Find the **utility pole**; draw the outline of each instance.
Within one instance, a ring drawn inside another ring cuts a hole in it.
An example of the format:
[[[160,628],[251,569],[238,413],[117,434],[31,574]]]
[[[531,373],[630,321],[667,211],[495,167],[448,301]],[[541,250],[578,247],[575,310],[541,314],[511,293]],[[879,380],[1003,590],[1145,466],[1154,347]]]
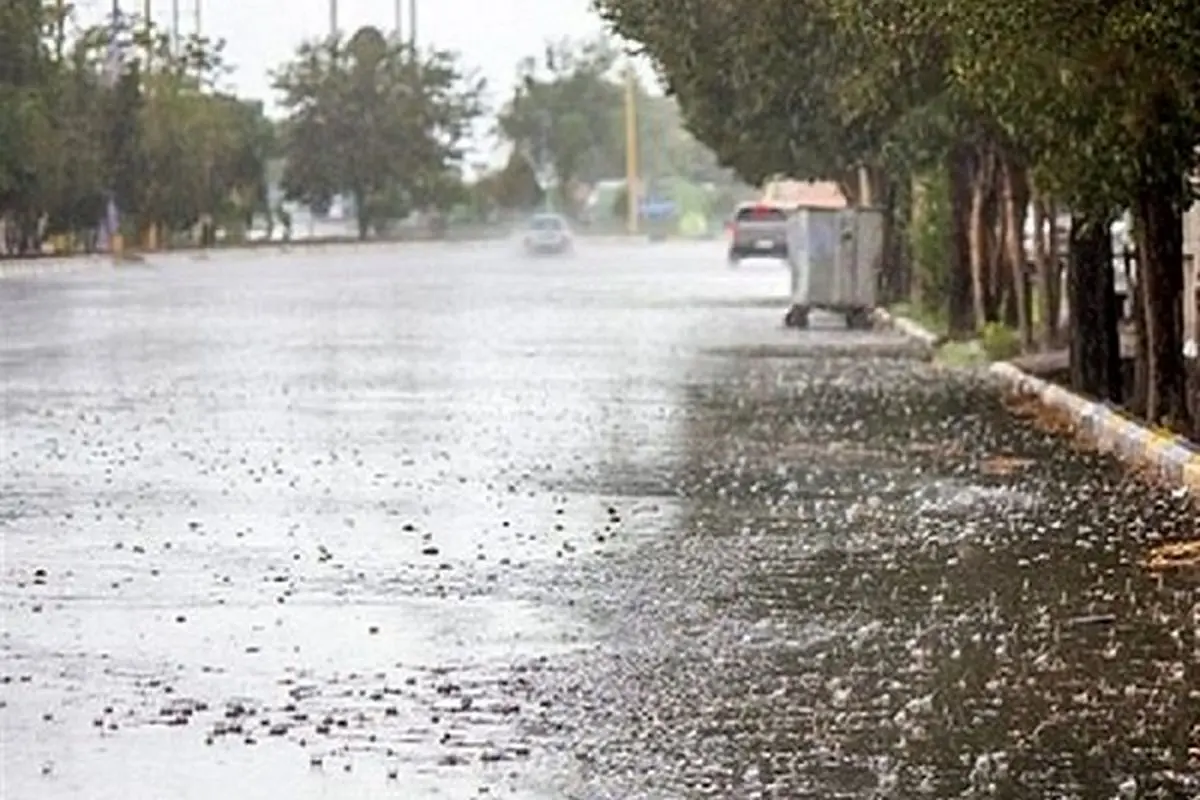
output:
[[[403,16],[403,0],[394,0],[394,34],[398,42],[402,40]]]
[[[204,210],[199,219],[199,244],[201,256],[207,259],[207,249],[214,243],[215,233],[215,225],[212,213]],[[194,14],[194,37],[201,37],[203,33],[202,0],[194,0],[193,10]],[[206,186],[210,183],[212,166],[205,154],[205,180]],[[202,69],[198,76],[203,77]]]
[[[632,64],[627,64],[626,71],[625,102],[626,155],[627,231],[633,235],[638,234],[639,222],[640,191],[638,185],[638,137],[635,76]]]
[[[409,0],[409,29],[410,45],[415,51],[418,41],[418,30],[417,25],[418,17],[417,0]]]
[[[330,29],[329,34],[331,38],[337,36],[339,30],[338,7],[338,0],[330,0],[329,5],[329,17]]]
[[[172,0],[171,38],[172,46],[171,48],[174,55],[178,58],[180,43],[180,27],[181,15],[180,0]]]
[[[156,91],[155,80],[153,73],[154,63],[154,44],[153,5],[152,0],[143,0],[143,26],[145,38],[145,67],[142,73],[142,84],[144,93],[149,97]],[[158,249],[159,235],[157,225],[152,224],[142,232],[144,236],[142,243],[144,249],[151,252]]]
[[[153,44],[152,40],[153,30],[153,24],[152,20],[153,16],[152,0],[144,0],[143,5],[143,23],[146,39],[145,47],[146,69],[148,75],[152,66],[153,50]]]
[[[114,91],[117,90],[120,80],[120,53],[119,44],[121,17],[120,0],[112,0],[110,29],[106,58],[106,68],[107,76]],[[105,228],[108,234],[110,254],[115,261],[120,261],[124,255],[124,243],[120,228],[120,215],[116,200],[116,186],[109,186],[105,215]],[[116,158],[116,153],[110,150],[110,157]]]
[[[65,0],[56,0],[55,9],[55,49],[56,61],[62,62],[65,50],[65,21],[66,15]]]

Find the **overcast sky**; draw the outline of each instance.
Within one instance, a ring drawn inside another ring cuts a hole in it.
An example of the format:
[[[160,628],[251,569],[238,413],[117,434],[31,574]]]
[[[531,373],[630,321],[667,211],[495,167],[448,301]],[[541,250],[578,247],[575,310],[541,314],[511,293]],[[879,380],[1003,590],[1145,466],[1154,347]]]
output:
[[[465,63],[481,69],[495,97],[507,96],[513,82],[516,65],[524,56],[538,54],[548,39],[589,37],[604,32],[603,23],[589,10],[589,0],[418,0],[418,38],[424,44],[459,51]],[[201,27],[205,34],[227,40],[227,56],[236,69],[232,81],[240,93],[272,100],[268,71],[287,60],[299,42],[328,34],[330,23],[329,0],[201,0]],[[364,23],[391,29],[395,23],[395,0],[339,0],[339,28],[352,32]],[[194,30],[196,0],[150,0],[152,15],[160,25],[170,28],[175,1],[180,9],[184,35]],[[110,8],[112,0],[77,0],[92,22]],[[141,12],[145,0],[120,0],[122,10]],[[409,0],[403,0],[404,28],[407,36]]]
[[[512,92],[518,63],[525,57],[539,55],[550,40],[591,38],[605,33],[605,25],[590,9],[590,0],[417,0],[418,38],[422,46],[456,51],[466,67],[478,69],[488,82],[488,105],[493,110]],[[239,94],[264,100],[272,117],[278,115],[269,72],[287,61],[302,41],[327,36],[330,29],[330,0],[200,0],[200,27],[205,35],[226,41],[226,57],[234,71],[228,82]],[[395,0],[338,0],[338,27],[347,34],[368,23],[390,30],[395,26]],[[170,29],[176,4],[180,12],[180,29],[184,37],[196,30],[196,0],[150,0],[150,13],[159,27]],[[491,123],[482,119],[468,148],[468,164],[483,161],[496,165],[506,157],[506,149],[490,135]],[[111,14],[113,0],[74,0],[85,25],[102,22]],[[143,14],[146,0],[119,0],[122,12]],[[648,84],[654,85],[653,70],[639,60],[638,69]],[[402,0],[403,30],[407,37],[410,0]]]

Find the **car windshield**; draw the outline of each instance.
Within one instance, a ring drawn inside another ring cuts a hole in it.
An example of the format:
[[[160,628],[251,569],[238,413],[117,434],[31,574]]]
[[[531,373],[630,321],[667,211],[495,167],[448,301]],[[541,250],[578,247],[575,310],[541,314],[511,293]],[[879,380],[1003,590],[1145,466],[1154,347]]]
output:
[[[564,229],[565,225],[562,219],[556,216],[540,216],[532,219],[530,225],[533,230],[542,231],[558,231]]]

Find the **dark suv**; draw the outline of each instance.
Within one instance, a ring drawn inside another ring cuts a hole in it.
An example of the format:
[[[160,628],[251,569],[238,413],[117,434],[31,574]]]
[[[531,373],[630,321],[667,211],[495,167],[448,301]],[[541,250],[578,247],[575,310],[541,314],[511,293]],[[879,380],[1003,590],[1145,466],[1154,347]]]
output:
[[[773,205],[758,203],[742,205],[738,208],[730,227],[730,240],[728,259],[731,266],[735,266],[744,258],[771,258],[782,259],[787,257],[787,229],[788,215],[785,209]]]

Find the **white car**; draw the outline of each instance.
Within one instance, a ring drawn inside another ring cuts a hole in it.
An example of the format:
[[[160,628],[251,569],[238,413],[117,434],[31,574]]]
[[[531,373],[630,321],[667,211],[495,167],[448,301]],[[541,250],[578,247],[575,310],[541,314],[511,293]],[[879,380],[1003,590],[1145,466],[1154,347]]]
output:
[[[551,213],[540,213],[531,218],[522,236],[522,243],[526,253],[532,255],[555,255],[571,252],[573,248],[572,235],[566,219],[560,215]]]

